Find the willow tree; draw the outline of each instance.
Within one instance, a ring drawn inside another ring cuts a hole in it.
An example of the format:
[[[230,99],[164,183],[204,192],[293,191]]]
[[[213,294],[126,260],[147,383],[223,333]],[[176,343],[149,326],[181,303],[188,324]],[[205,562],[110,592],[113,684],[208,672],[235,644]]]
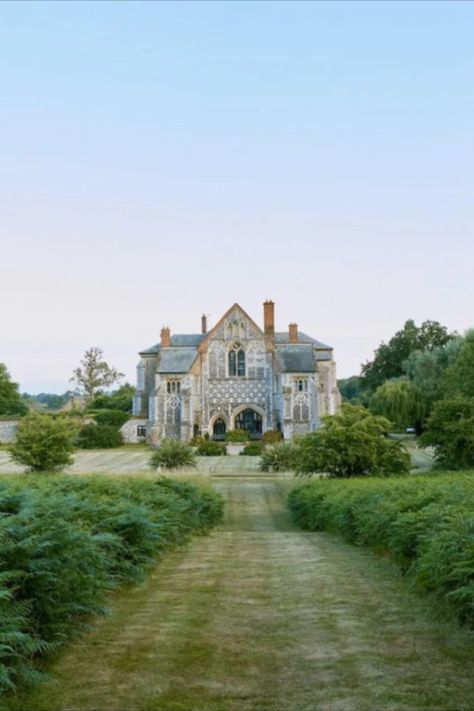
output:
[[[383,385],[379,386],[370,400],[370,410],[375,414],[384,416],[399,430],[403,430],[410,426],[415,427],[416,431],[421,431],[421,423],[426,414],[427,405],[422,395],[412,383],[406,378],[387,380]]]

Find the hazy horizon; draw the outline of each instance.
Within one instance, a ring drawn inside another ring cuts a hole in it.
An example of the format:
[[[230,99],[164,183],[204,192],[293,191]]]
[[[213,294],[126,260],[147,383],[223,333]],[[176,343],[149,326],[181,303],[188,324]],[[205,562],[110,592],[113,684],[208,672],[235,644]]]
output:
[[[460,2],[413,2],[409,3],[197,2],[173,3],[85,2],[4,2],[0,4],[1,155],[0,170],[0,286],[1,304],[0,357],[23,392],[62,392],[70,388],[69,379],[87,347],[96,346],[133,384],[139,351],[157,342],[164,323],[174,332],[199,332],[201,313],[208,314],[211,327],[236,300],[260,326],[263,299],[274,299],[277,331],[294,320],[303,331],[334,347],[339,378],[355,374],[382,340],[387,341],[409,318],[437,320],[460,333],[473,326],[474,201],[473,142],[474,5]]]

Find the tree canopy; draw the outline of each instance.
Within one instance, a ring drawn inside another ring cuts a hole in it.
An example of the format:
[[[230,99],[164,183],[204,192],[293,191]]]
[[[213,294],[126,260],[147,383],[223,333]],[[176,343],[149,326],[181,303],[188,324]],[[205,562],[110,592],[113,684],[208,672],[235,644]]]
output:
[[[24,415],[28,412],[28,408],[24,401],[23,401],[18,389],[18,385],[12,381],[9,373],[6,367],[3,363],[0,363],[0,415],[13,416],[20,416]]]
[[[103,351],[97,347],[92,347],[85,352],[79,367],[73,371],[73,377],[69,380],[75,382],[85,395],[89,403],[104,387],[108,387],[116,383],[124,376],[114,367],[107,364],[103,358]]]
[[[377,388],[370,401],[370,408],[373,413],[384,416],[394,425],[397,430],[403,430],[408,427],[414,427],[420,430],[420,422],[426,414],[426,405],[421,394],[411,382],[405,378],[400,378],[387,381]]]
[[[133,397],[136,389],[129,383],[125,383],[116,390],[110,393],[98,393],[90,402],[88,408],[95,410],[104,409],[122,411],[128,413],[132,411]]]
[[[444,381],[443,383],[446,393],[451,396],[459,395],[474,398],[474,331],[468,331],[465,336],[460,349],[456,357],[447,368],[444,374]]]
[[[363,388],[372,393],[387,380],[400,377],[404,374],[404,363],[414,351],[431,351],[438,346],[443,346],[457,334],[450,334],[446,328],[436,321],[426,320],[418,327],[412,319],[405,322],[404,327],[393,336],[387,344],[382,343],[375,352],[374,359],[364,364],[361,373],[363,380]]]
[[[318,472],[325,473],[331,476],[345,478],[364,475],[380,475],[384,476],[407,473],[410,467],[410,457],[399,441],[390,440],[383,436],[390,429],[390,423],[386,418],[372,415],[367,409],[344,403],[337,414],[323,418],[324,426],[319,430],[303,437],[298,441],[294,464],[295,471],[299,474],[308,475]]]

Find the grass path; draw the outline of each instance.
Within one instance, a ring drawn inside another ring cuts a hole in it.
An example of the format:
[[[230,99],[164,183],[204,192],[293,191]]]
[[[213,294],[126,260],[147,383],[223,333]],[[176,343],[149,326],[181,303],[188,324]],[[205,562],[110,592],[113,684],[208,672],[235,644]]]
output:
[[[175,551],[160,564],[142,586],[132,588],[116,596],[110,617],[101,620],[87,636],[69,647],[52,668],[53,679],[35,689],[29,696],[13,701],[10,708],[47,711],[93,709],[120,711],[144,710],[189,711],[285,709],[289,711],[391,709],[472,709],[474,686],[474,643],[447,626],[434,624],[425,614],[426,603],[409,593],[389,562],[376,560],[372,554],[323,534],[301,532],[294,527],[286,512],[280,483],[266,479],[227,479],[214,483],[227,499],[227,523],[209,537],[195,539],[186,549]]]

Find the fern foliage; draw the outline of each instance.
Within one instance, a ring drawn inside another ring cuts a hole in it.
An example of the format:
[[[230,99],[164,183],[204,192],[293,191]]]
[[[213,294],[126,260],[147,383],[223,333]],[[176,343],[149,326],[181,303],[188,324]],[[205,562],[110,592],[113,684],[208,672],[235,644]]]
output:
[[[53,476],[34,478],[17,476],[4,478],[0,483],[0,691],[7,692],[39,678],[38,661],[46,654],[81,632],[95,615],[103,613],[108,593],[119,584],[141,580],[148,567],[171,546],[185,542],[193,532],[204,532],[221,520],[223,509],[221,496],[209,489],[166,479]]]

